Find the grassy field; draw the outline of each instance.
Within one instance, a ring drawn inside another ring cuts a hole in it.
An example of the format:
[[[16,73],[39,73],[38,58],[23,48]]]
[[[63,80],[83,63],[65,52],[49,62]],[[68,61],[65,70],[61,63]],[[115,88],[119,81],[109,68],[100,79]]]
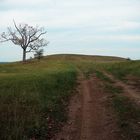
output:
[[[87,56],[75,55],[56,55],[52,56],[44,57],[41,61],[33,60],[28,62],[24,64],[21,62],[5,64],[0,64],[0,140],[27,140],[32,138],[36,138],[40,140],[49,139],[67,119],[66,107],[76,85],[77,76],[79,71],[83,72],[86,76],[88,78],[92,73],[96,73],[100,78],[104,77],[101,71],[104,70],[111,73],[117,77],[117,78],[124,79],[128,76],[136,76],[140,78],[140,61],[128,61],[122,58],[114,57]],[[110,79],[106,78],[104,80],[110,82]]]
[[[57,127],[66,120],[66,112],[65,107],[67,104],[68,99],[72,92],[76,84],[76,71],[74,67],[69,64],[59,61],[48,60],[44,60],[40,62],[30,62],[26,64],[19,63],[15,63],[0,65],[0,140],[25,140],[34,137],[38,139],[42,139],[49,138],[53,133],[57,131]]]
[[[110,72],[116,77],[119,79],[123,80],[127,79],[128,76],[139,77],[140,77],[140,61],[126,61],[128,62],[119,63],[115,64],[117,63],[110,65],[106,65],[106,70]]]

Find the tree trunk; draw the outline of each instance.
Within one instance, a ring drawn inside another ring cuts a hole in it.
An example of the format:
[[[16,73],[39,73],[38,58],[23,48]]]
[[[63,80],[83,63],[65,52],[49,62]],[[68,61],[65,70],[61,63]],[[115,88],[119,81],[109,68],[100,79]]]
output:
[[[26,60],[26,49],[23,49],[23,62],[27,61]]]

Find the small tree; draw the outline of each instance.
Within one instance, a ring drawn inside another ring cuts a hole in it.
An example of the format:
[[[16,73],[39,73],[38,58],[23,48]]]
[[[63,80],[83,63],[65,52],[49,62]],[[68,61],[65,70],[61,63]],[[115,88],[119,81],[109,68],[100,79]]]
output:
[[[128,57],[126,60],[131,61],[131,58]]]
[[[10,41],[16,45],[19,45],[23,50],[23,61],[26,61],[26,55],[28,52],[32,52],[37,50],[41,48],[42,47],[47,46],[48,42],[45,40],[47,39],[41,38],[45,33],[46,35],[46,31],[44,31],[44,28],[42,28],[30,26],[27,24],[20,24],[17,26],[15,22],[16,21],[12,21],[14,22],[14,29],[13,29],[10,27],[7,28],[7,32],[3,32],[1,35],[1,42],[3,42]]]
[[[41,49],[34,52],[36,52],[34,55],[34,57],[38,59],[39,60],[43,57],[43,53],[44,51],[45,50]]]

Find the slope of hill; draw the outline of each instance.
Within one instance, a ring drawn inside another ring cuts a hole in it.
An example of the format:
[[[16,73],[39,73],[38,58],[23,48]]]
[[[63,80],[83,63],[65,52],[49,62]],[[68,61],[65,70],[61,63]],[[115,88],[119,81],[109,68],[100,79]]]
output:
[[[26,63],[19,62],[6,64],[0,64],[0,125],[0,139],[5,140],[16,140],[37,139],[41,140],[50,139],[53,135],[57,133],[67,119],[67,105],[68,107],[70,97],[75,93],[75,89],[77,85],[77,76],[82,73],[85,78],[90,78],[94,73],[99,79],[107,81],[112,81],[104,75],[102,71],[109,73],[113,75],[118,79],[127,79],[126,82],[131,81],[135,82],[136,76],[138,81],[140,80],[140,61],[128,61],[124,58],[99,56],[73,55],[54,55],[52,56],[48,56],[44,58],[40,61],[35,60],[29,61]],[[93,84],[93,82],[90,83]]]

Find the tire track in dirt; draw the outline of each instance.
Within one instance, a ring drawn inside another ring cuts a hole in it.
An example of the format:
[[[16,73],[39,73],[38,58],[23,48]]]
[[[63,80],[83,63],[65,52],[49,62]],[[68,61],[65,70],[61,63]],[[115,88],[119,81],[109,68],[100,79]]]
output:
[[[106,108],[106,103],[108,98],[108,94],[104,93],[100,83],[101,81],[95,76],[92,77],[92,78],[88,80],[84,80],[82,83],[83,104],[82,111],[83,109],[82,123],[81,132],[81,136],[80,140],[120,140],[119,136],[118,134],[119,130],[117,126],[115,121],[115,117],[113,115],[111,108]]]
[[[74,96],[71,101],[71,103],[69,107],[69,120],[67,124],[63,127],[62,131],[58,134],[57,134],[53,140],[121,140],[120,136],[120,132],[117,126],[115,115],[113,115],[113,111],[112,111],[111,107],[107,107],[106,105],[108,98],[109,95],[103,91],[101,84],[101,81],[94,75],[93,77],[92,75],[90,79],[85,79],[83,75],[81,75],[79,79],[79,85],[78,89],[79,93]]]
[[[124,95],[131,99],[132,100],[138,105],[140,105],[140,92],[138,90],[131,86],[126,84],[126,83],[123,82],[117,79],[112,75],[108,73],[104,72],[103,72],[105,76],[106,76],[112,80],[116,86],[118,86],[122,87],[124,91]]]

